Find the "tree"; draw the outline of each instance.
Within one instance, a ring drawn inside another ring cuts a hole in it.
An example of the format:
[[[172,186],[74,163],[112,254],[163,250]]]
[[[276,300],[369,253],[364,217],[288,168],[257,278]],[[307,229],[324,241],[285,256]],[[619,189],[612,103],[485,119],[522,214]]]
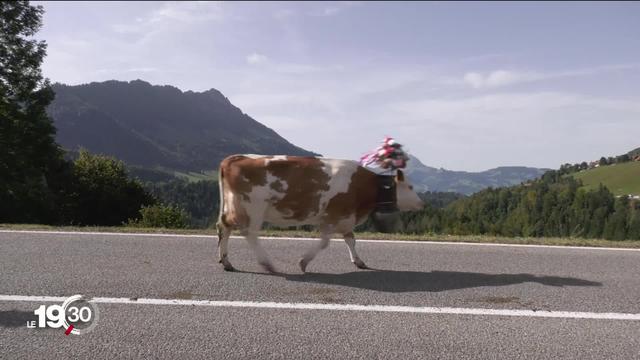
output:
[[[616,162],[619,163],[629,162],[631,159],[629,155],[628,154],[624,154],[616,157]]]
[[[130,219],[134,221],[140,217],[140,210],[143,206],[155,204],[155,200],[142,186],[138,181],[129,178],[123,162],[110,157],[90,154],[87,150],[81,149],[73,167],[74,191],[71,202],[74,206],[72,220],[81,225],[121,225]]]
[[[602,166],[604,166],[609,165],[609,164],[606,158],[605,157],[601,157],[599,161],[599,165]]]
[[[26,1],[2,1],[0,5],[0,222],[42,222],[48,220],[53,208],[53,196],[48,187],[48,176],[51,170],[60,166],[62,159],[62,151],[54,141],[55,129],[46,112],[46,108],[53,99],[54,95],[48,80],[43,78],[40,67],[46,52],[46,43],[32,38],[42,25],[43,8],[39,6],[32,6]]]
[[[611,240],[625,240],[627,233],[627,220],[629,216],[629,200],[626,195],[615,200],[615,210],[607,220],[603,232],[603,238]]]
[[[630,216],[629,227],[627,237],[627,239],[634,240],[640,240],[640,209],[634,209],[634,210]]]

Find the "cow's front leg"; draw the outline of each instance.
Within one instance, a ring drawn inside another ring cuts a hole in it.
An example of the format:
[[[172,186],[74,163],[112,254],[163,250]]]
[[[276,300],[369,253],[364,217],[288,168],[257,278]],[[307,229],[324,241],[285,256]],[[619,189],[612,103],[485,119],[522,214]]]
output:
[[[258,230],[249,230],[245,238],[252,249],[256,255],[259,264],[267,271],[271,273],[275,273],[276,271],[269,258],[266,252],[258,242]]]
[[[350,255],[351,260],[358,268],[363,269],[368,269],[368,268],[364,262],[360,259],[356,251],[355,246],[356,241],[353,232],[349,232],[344,234],[344,239],[348,247]]]
[[[321,232],[321,237],[320,242],[313,247],[307,252],[299,262],[299,265],[302,271],[302,272],[306,272],[306,268],[309,263],[314,259],[318,252],[328,247],[330,240],[331,232]]]

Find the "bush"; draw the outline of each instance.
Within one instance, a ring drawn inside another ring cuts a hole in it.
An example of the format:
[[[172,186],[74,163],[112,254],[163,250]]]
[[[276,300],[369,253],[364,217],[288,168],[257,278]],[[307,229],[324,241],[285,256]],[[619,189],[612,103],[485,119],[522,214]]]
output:
[[[219,189],[217,181],[207,180],[202,180],[195,182],[190,182],[180,179],[175,179],[168,182],[162,183],[146,183],[145,188],[156,198],[162,203],[175,206],[185,210],[189,215],[190,222],[189,227],[198,228],[207,228],[213,226],[217,221],[219,202]]]
[[[72,222],[81,225],[120,225],[132,218],[138,218],[141,207],[155,204],[156,201],[151,194],[146,191],[138,181],[129,178],[126,168],[123,162],[111,157],[91,154],[85,150],[81,150],[73,166],[73,177],[74,183],[72,187],[71,202],[74,208]]]
[[[165,228],[186,228],[189,222],[189,218],[185,211],[180,208],[175,206],[159,205],[153,205],[149,206],[143,206],[139,211],[141,218],[137,220],[135,219],[129,219],[128,225],[134,227],[149,227],[156,228],[160,227]]]

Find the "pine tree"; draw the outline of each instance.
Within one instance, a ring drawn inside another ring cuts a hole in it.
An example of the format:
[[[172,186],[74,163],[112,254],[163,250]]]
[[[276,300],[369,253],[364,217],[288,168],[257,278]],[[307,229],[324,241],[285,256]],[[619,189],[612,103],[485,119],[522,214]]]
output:
[[[54,95],[49,83],[42,75],[40,67],[46,54],[46,43],[32,38],[41,27],[43,10],[42,6],[32,6],[26,1],[2,1],[0,5],[0,222],[44,222],[51,212],[53,196],[48,187],[47,176],[52,167],[60,166],[63,154],[54,140],[55,128],[46,113],[46,108],[53,99]]]

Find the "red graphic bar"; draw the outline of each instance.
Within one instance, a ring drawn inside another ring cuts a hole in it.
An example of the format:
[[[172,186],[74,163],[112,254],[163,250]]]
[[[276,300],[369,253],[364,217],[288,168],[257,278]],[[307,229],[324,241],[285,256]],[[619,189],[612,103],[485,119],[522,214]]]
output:
[[[70,334],[74,327],[73,325],[70,325],[65,332],[65,335],[69,336],[68,335]]]

